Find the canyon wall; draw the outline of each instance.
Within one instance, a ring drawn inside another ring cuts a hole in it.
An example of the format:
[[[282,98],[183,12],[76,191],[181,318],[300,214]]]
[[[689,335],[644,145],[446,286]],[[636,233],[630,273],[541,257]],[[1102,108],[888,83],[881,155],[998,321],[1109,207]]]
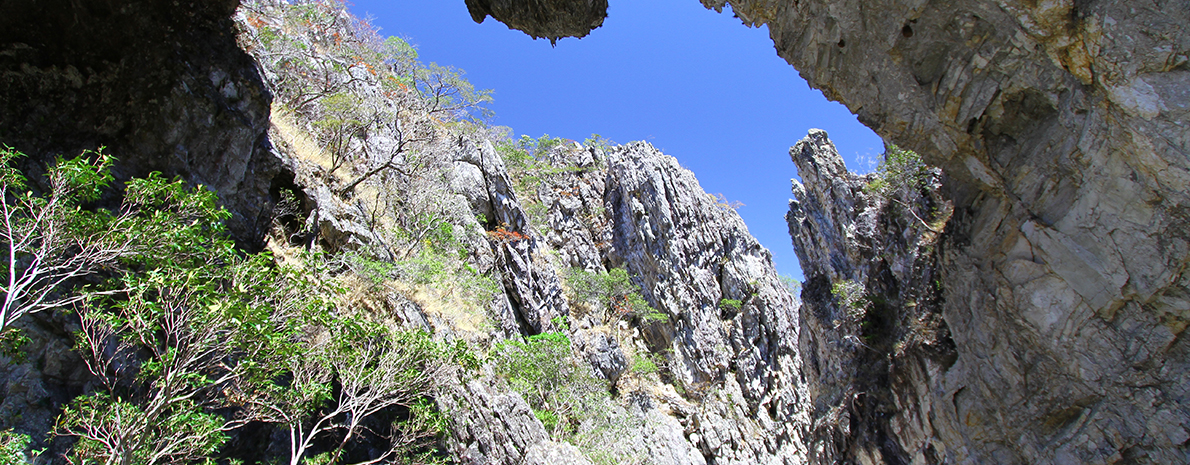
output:
[[[731,1],[732,10],[747,24],[768,26],[779,54],[829,98],[842,102],[886,140],[917,151],[947,174],[942,189],[956,207],[944,234],[937,271],[942,288],[942,311],[958,356],[949,368],[924,364],[895,379],[900,394],[886,421],[902,451],[916,462],[1079,463],[1172,463],[1188,461],[1187,341],[1184,330],[1190,317],[1188,208],[1190,133],[1184,125],[1190,108],[1190,38],[1184,30],[1190,11],[1185,2],[1026,2],[1004,1],[835,2]],[[703,1],[709,7],[721,8],[726,2]]]
[[[31,156],[26,171],[37,174],[54,155],[73,156],[84,150],[105,147],[119,159],[113,171],[121,180],[159,170],[168,176],[180,175],[192,183],[213,189],[234,214],[228,225],[238,241],[250,248],[258,248],[269,222],[270,188],[281,167],[270,153],[266,135],[271,96],[259,77],[254,60],[237,45],[232,15],[240,2],[233,0],[172,2],[121,0],[91,2],[10,0],[0,3],[0,141]]]
[[[557,278],[566,266],[599,271],[622,265],[668,321],[610,330],[577,317],[569,330],[579,352],[607,379],[623,371],[623,347],[665,354],[668,372],[628,406],[641,421],[637,443],[657,463],[855,462],[860,463],[1181,463],[1190,461],[1187,325],[1190,321],[1190,160],[1185,122],[1190,118],[1190,5],[1175,1],[745,1],[702,0],[708,8],[730,7],[747,25],[768,25],[778,53],[829,98],[840,101],[887,140],[916,151],[937,168],[920,187],[877,198],[864,188],[873,180],[848,174],[823,133],[813,132],[790,152],[802,176],[788,219],[806,274],[801,310],[776,279],[768,258],[732,212],[708,199],[689,174],[645,144],[565,152],[565,183],[536,192],[549,221],[541,231],[524,230],[524,210],[509,192],[469,190],[468,204],[506,219],[531,241],[475,242],[476,265],[499,273],[507,299],[491,308],[500,338],[560,329],[553,319],[573,315]],[[258,246],[270,225],[278,188],[302,190],[324,236],[351,239],[352,220],[324,186],[294,178],[294,162],[270,143],[270,92],[251,56],[237,47],[231,16],[237,2],[39,2],[9,0],[0,4],[0,138],[32,156],[25,167],[34,172],[50,157],[105,145],[122,160],[115,170],[122,180],[157,169],[215,189],[233,214],[230,230],[248,249]],[[487,377],[460,383],[456,403],[453,452],[476,462],[583,462],[564,444],[553,444],[520,398]],[[26,431],[45,434],[58,407],[88,384],[69,347],[70,317],[45,313],[27,322],[37,348],[30,363],[5,366],[3,413]],[[595,2],[535,2],[527,10],[468,0],[475,20],[489,15],[542,37],[584,34],[600,24],[606,8]],[[482,141],[459,139],[458,163],[493,150]],[[435,315],[413,305],[409,318],[432,326]],[[493,414],[483,425],[461,421],[478,409]],[[500,169],[479,163],[480,180],[500,178]],[[540,16],[556,10],[574,15],[560,19]],[[523,442],[506,444],[515,430]]]
[[[942,312],[958,356],[948,367],[923,367],[902,382],[904,398],[882,415],[894,447],[872,443],[868,448],[892,451],[880,459],[888,462],[983,461],[1005,463],[1052,462],[1187,462],[1188,455],[1187,342],[1183,332],[1190,318],[1190,241],[1188,208],[1190,83],[1190,35],[1185,34],[1190,6],[1180,1],[869,1],[701,0],[704,6],[721,11],[727,5],[747,26],[767,25],[778,53],[830,99],[844,103],[885,140],[916,151],[945,172],[941,189],[956,208],[938,244],[942,251],[935,268],[942,288]],[[831,263],[805,263],[808,293],[816,279],[839,280],[875,258],[856,253]],[[837,214],[863,203],[837,193],[839,204],[827,210]],[[876,439],[842,436],[836,441],[841,451]],[[848,250],[847,236],[835,238],[834,250]],[[825,234],[792,225],[795,234]],[[824,239],[794,238],[800,247]]]

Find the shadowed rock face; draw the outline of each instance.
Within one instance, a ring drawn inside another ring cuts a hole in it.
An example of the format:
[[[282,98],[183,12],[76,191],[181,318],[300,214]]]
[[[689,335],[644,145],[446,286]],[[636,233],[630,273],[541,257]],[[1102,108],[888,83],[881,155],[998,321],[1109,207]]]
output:
[[[518,29],[535,38],[547,38],[553,43],[564,37],[584,37],[592,30],[601,26],[607,15],[608,4],[606,0],[466,0],[466,4],[473,19],[478,23],[482,23],[488,15],[514,29]]]
[[[268,148],[266,133],[270,98],[251,58],[236,46],[232,16],[238,0],[161,2],[140,0],[73,1],[63,0],[11,0],[0,2],[0,141],[28,153],[31,172],[40,172],[43,163],[58,154],[70,156],[103,146],[120,160],[114,170],[118,180],[158,171],[213,188],[234,216],[229,224],[234,237],[251,248],[261,237],[267,224],[268,192],[278,167]]]

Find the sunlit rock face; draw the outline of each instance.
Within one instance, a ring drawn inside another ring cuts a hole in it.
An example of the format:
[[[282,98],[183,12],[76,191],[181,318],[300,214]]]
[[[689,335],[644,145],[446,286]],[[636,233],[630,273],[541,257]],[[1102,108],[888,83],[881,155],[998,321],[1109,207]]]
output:
[[[905,457],[917,462],[977,460],[1002,463],[1187,462],[1188,397],[1186,324],[1190,321],[1188,187],[1190,183],[1190,132],[1184,124],[1190,114],[1190,37],[1183,32],[1190,13],[1184,2],[1076,2],[974,1],[902,2],[741,1],[728,2],[747,24],[768,24],[778,52],[828,97],[842,102],[887,140],[917,151],[948,174],[943,187],[957,207],[941,244],[940,277],[944,297],[943,314],[957,348],[958,359],[947,369],[922,369],[886,420]],[[706,6],[723,7],[724,1],[705,1]]]
[[[1190,11],[1182,1],[947,1],[701,0],[709,9],[727,6],[748,25],[768,25],[778,53],[830,99],[842,102],[886,140],[917,151],[947,174],[941,188],[956,207],[940,243],[939,278],[943,314],[958,356],[946,369],[922,369],[903,387],[915,400],[896,399],[899,410],[880,413],[890,435],[870,438],[846,431],[834,439],[837,450],[884,450],[890,453],[868,456],[885,461],[937,462],[1062,463],[1126,461],[1168,463],[1189,461],[1188,341],[1184,334],[1190,315],[1190,129],[1190,35],[1185,33]],[[820,461],[851,459],[826,453]]]
[[[488,15],[514,29],[518,29],[535,38],[547,38],[553,43],[564,37],[583,37],[602,24],[607,15],[608,4],[606,0],[466,0],[466,4],[473,19],[478,23],[482,23]]]

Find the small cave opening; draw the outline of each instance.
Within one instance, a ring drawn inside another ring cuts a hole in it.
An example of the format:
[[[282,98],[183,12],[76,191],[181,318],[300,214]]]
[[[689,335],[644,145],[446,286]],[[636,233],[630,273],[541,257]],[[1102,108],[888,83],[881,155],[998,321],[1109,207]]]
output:
[[[906,23],[901,29],[901,33],[904,38],[910,38],[915,34],[910,24]]]
[[[296,185],[294,173],[287,170],[279,174],[272,180],[269,199],[272,206],[270,216],[273,230],[282,236],[287,245],[298,245],[308,242],[310,231],[304,231],[305,224],[313,209],[313,204],[300,187]]]

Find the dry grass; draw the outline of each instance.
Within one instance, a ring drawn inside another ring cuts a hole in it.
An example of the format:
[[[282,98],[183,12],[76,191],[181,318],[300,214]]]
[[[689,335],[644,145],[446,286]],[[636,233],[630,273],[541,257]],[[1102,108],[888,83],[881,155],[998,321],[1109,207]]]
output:
[[[307,131],[300,128],[294,120],[290,112],[278,104],[274,103],[270,113],[270,121],[272,128],[271,135],[282,141],[289,150],[294,158],[316,164],[325,171],[330,171],[333,165],[330,155],[320,147],[316,140],[310,137]],[[347,181],[342,175],[335,173],[331,173],[343,181]]]

